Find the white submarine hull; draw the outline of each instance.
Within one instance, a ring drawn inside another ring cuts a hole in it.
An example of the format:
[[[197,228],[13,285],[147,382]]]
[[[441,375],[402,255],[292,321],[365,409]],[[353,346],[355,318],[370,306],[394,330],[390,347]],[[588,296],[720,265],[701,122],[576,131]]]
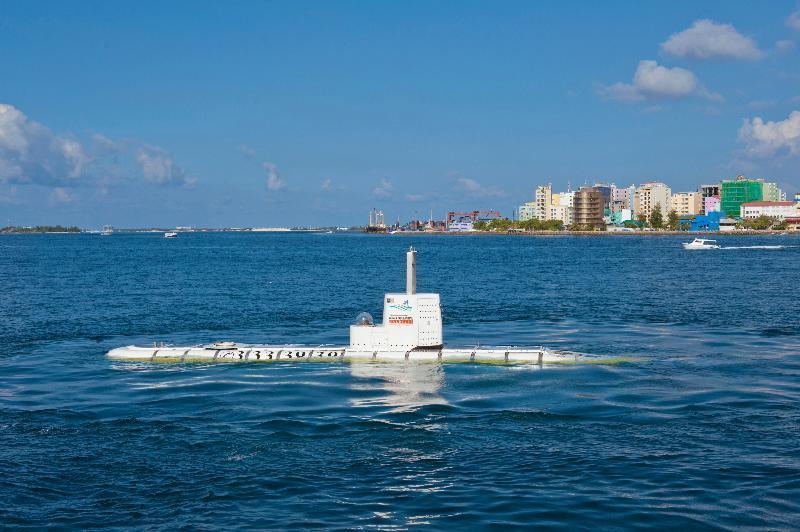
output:
[[[355,350],[348,347],[326,346],[315,347],[292,345],[279,346],[240,344],[222,346],[211,344],[188,347],[172,346],[159,346],[153,347],[131,346],[117,348],[108,352],[107,356],[111,359],[125,361],[152,362],[296,362],[308,361],[381,362],[453,362],[535,364],[572,363],[580,362],[583,355],[571,353],[560,353],[541,348],[508,347],[419,349],[404,351],[377,350],[373,351]]]
[[[107,355],[110,359],[128,361],[167,362],[256,362],[289,361],[400,362],[406,361],[551,364],[583,362],[583,355],[553,352],[542,347],[444,347],[441,307],[439,293],[416,293],[416,252],[412,247],[407,254],[406,293],[387,293],[384,298],[384,322],[380,325],[374,324],[370,315],[363,313],[350,328],[350,344],[346,346],[259,345],[225,342],[181,347],[161,344],[150,347],[129,346],[112,349]]]

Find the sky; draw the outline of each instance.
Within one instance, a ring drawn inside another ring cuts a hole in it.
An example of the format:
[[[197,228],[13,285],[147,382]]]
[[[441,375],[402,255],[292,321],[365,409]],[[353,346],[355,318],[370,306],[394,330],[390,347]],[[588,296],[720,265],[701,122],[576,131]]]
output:
[[[800,191],[800,5],[794,1],[557,2],[553,1],[395,1],[119,2],[3,0],[0,12],[0,225],[78,225],[82,227],[257,227],[367,224],[369,209],[382,209],[388,221],[445,217],[448,211],[495,209],[510,217],[516,206],[531,199],[536,185],[551,182],[556,190],[604,181],[625,185],[658,179],[680,192],[741,174],[777,182],[790,194]]]

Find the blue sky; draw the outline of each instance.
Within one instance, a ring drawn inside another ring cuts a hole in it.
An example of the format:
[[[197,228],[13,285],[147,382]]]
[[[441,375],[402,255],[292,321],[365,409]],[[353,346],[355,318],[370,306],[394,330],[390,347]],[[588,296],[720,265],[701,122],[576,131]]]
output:
[[[800,189],[800,4],[788,2],[414,2],[37,2],[5,0],[0,21],[0,225],[61,223],[85,226],[273,226],[365,223],[370,207],[382,208],[390,220],[443,215],[449,210],[498,209],[510,216],[515,205],[530,199],[535,185],[552,181],[556,189],[601,179],[625,185],[659,179],[682,191],[742,173],[779,182],[790,194]]]

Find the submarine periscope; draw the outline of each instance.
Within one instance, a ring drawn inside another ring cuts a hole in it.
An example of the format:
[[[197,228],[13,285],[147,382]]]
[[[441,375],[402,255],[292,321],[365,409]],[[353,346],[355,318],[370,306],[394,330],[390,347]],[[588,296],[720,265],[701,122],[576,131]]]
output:
[[[375,324],[369,314],[362,312],[350,327],[350,343],[346,346],[261,345],[221,342],[191,346],[156,345],[150,346],[127,346],[113,349],[106,354],[108,358],[121,361],[174,362],[239,362],[302,361],[397,362],[407,361],[542,364],[579,362],[582,354],[554,352],[543,347],[448,347],[444,344],[440,297],[438,293],[416,293],[416,251],[412,246],[406,254],[406,293],[386,293],[383,304],[383,323]]]

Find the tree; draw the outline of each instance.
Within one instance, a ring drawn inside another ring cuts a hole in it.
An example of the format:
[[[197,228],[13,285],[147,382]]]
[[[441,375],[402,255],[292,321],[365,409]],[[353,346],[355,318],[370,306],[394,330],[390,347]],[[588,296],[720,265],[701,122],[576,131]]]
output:
[[[680,227],[680,221],[676,210],[673,209],[669,211],[667,221],[667,225],[670,230],[678,230]]]
[[[657,229],[662,229],[664,221],[660,203],[656,203],[650,215],[649,221],[652,228]]]
[[[491,221],[490,229],[493,231],[503,231],[503,232],[507,231],[511,228],[512,224],[511,220],[505,218],[502,219],[495,219]]]
[[[645,214],[641,213],[642,214],[637,215],[637,221],[638,221],[640,225],[639,226],[640,228],[644,228],[647,224],[647,218]]]
[[[756,218],[743,220],[743,224],[742,224],[745,228],[757,230],[763,230],[768,229],[775,223],[775,219],[766,215],[762,215]]]
[[[474,231],[475,230],[480,231],[484,231],[488,230],[488,225],[486,221],[481,220],[477,221],[473,224]]]

